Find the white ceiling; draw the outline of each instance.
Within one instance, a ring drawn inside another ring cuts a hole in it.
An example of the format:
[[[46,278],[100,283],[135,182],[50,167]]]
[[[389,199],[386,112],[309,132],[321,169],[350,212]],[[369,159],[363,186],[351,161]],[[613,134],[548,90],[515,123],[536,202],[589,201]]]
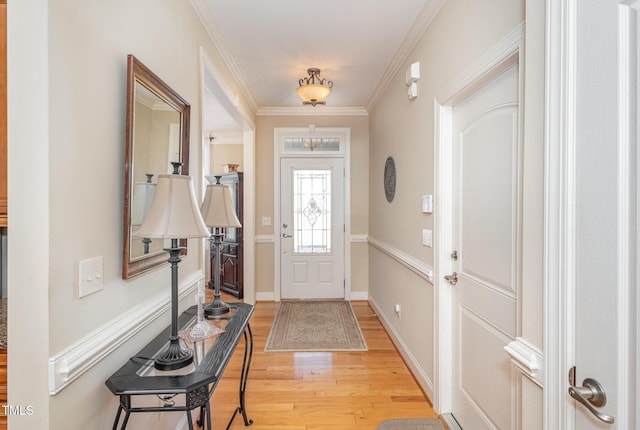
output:
[[[353,108],[369,109],[394,73],[403,65],[407,55],[424,31],[444,0],[328,0],[313,2],[305,2],[298,0],[191,0],[193,4],[253,108],[257,112],[279,108],[286,109],[296,108],[309,110]],[[302,106],[302,102],[295,92],[300,78],[306,77],[308,67],[321,68],[321,77],[333,81],[333,92],[327,99],[327,106]]]

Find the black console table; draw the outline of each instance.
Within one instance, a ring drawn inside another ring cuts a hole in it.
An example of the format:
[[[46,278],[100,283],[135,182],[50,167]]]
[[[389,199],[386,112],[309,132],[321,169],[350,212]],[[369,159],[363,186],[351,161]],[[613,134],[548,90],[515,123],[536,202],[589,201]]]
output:
[[[227,426],[228,430],[239,412],[244,420],[245,426],[251,425],[252,421],[247,418],[245,407],[245,391],[253,349],[253,339],[249,323],[254,307],[244,303],[228,303],[231,309],[229,313],[209,322],[225,331],[206,340],[193,343],[195,361],[193,365],[174,371],[159,371],[154,369],[152,358],[166,347],[170,333],[170,328],[166,329],[108,379],[105,383],[112,393],[121,397],[113,428],[117,430],[123,411],[125,413],[121,429],[125,429],[131,413],[142,412],[186,412],[190,430],[193,430],[191,411],[200,408],[200,416],[197,425],[212,430],[209,400],[241,338],[244,337],[244,356],[239,389],[239,405],[234,412]],[[195,323],[197,308],[193,306],[185,311],[179,318],[179,327],[187,329]],[[133,401],[136,396],[156,396],[163,405],[155,406],[134,406]],[[184,394],[184,403],[176,404],[175,400],[179,394]]]

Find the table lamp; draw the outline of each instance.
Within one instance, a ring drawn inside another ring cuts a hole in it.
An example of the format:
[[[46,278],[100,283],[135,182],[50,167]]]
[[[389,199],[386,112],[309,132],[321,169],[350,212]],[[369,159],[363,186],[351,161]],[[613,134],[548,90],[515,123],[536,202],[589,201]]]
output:
[[[205,224],[213,229],[211,239],[215,253],[215,267],[213,276],[214,284],[214,301],[207,304],[204,308],[205,316],[218,316],[227,313],[229,309],[228,305],[221,300],[220,295],[220,275],[221,249],[221,240],[224,234],[221,232],[221,228],[237,227],[241,227],[241,224],[237,217],[231,197],[230,191],[227,186],[220,184],[220,180],[221,176],[216,176],[216,184],[209,184],[206,189],[205,197],[201,207],[201,211]]]
[[[210,234],[203,220],[197,205],[191,177],[179,173],[181,163],[172,163],[174,170],[172,175],[158,175],[155,194],[147,215],[135,236],[140,237],[167,239],[171,239],[171,247],[164,249],[170,254],[168,261],[171,265],[171,334],[168,348],[157,357],[154,362],[154,367],[159,370],[173,370],[183,368],[193,362],[193,351],[181,347],[178,332],[178,264],[181,260],[180,253],[185,248],[178,245],[178,239],[208,237]]]

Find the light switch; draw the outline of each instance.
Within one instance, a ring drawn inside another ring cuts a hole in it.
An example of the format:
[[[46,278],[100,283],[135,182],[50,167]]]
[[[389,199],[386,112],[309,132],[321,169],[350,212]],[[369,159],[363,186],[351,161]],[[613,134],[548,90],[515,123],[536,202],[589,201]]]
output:
[[[422,242],[424,246],[428,247],[432,247],[432,230],[428,229],[423,229],[422,232]]]
[[[264,226],[270,226],[271,224],[271,217],[265,216],[263,216],[261,220],[261,224]]]
[[[87,259],[79,262],[79,282],[78,297],[80,298],[99,291],[103,289],[103,257],[97,257],[95,258]]]

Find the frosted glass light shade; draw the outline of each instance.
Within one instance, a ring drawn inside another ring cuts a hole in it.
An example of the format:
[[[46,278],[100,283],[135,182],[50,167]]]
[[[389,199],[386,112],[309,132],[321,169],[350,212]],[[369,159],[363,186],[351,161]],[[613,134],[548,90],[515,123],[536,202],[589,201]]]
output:
[[[144,220],[146,215],[148,212],[155,193],[156,184],[149,182],[139,182],[135,184],[133,191],[133,197],[131,209],[131,224],[134,226],[140,226]]]
[[[233,227],[241,227],[241,224],[236,215],[229,188],[221,184],[211,184],[207,186],[204,200],[201,206],[201,211],[205,224],[210,227],[218,227],[222,228]]]
[[[172,239],[209,237],[210,233],[203,220],[197,205],[191,176],[172,174],[174,175],[159,175],[154,198],[143,223],[137,232],[135,236],[146,238],[168,238]]]
[[[329,96],[332,91],[330,87],[326,85],[316,84],[307,84],[305,85],[300,85],[296,90],[297,94],[305,101],[309,102],[314,101],[321,102]]]

